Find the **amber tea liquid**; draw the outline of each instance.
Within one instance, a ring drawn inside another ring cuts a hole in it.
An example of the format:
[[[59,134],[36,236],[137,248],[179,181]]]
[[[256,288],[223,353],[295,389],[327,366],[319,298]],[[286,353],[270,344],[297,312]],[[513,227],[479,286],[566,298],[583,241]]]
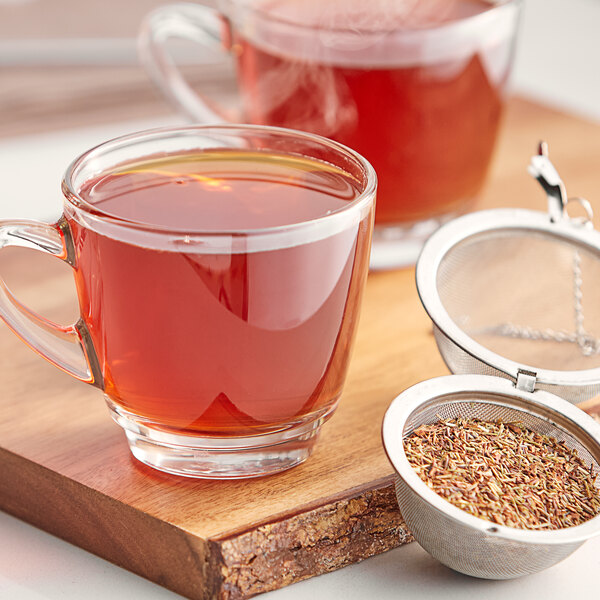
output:
[[[244,239],[258,229],[280,227],[318,218],[341,209],[360,195],[359,183],[343,171],[318,160],[265,152],[222,150],[152,159],[89,180],[78,192],[98,212],[126,225],[131,222],[141,233],[136,243],[108,237],[68,216],[77,256],[76,281],[82,314],[97,353],[108,397],[122,409],[160,424],[165,430],[198,435],[244,435],[277,429],[282,423],[302,422],[303,418],[327,413],[337,401],[345,377],[348,351],[355,327],[370,238],[368,215],[348,228],[280,247],[244,250]],[[143,227],[180,231],[184,246],[189,239],[189,250],[150,247],[143,243]],[[229,231],[236,242],[230,249],[204,251],[201,243],[194,244],[194,232],[215,233]]]
[[[320,0],[262,0],[256,5],[273,20],[307,27],[297,39],[285,30],[272,29],[257,16],[252,28],[240,29],[233,40],[247,121],[301,129],[330,137],[360,152],[374,165],[379,181],[375,224],[410,223],[460,210],[479,193],[489,163],[501,115],[503,93],[512,51],[513,28],[491,27],[491,33],[477,34],[471,25],[457,22],[465,17],[485,18],[491,3],[475,0],[430,0],[417,2],[348,0],[344,2],[324,2]],[[335,33],[356,29],[355,36]],[[433,30],[444,26],[443,38]]]

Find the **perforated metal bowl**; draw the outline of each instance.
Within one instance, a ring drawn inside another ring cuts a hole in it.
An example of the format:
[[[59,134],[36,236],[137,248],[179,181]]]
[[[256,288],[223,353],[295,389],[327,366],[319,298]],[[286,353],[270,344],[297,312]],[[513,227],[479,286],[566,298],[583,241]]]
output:
[[[529,388],[548,391],[577,404],[600,394],[600,232],[593,228],[591,204],[582,198],[567,199],[565,186],[548,158],[546,145],[540,144],[540,153],[532,158],[529,168],[547,194],[548,212],[518,209],[497,209],[471,213],[448,223],[432,235],[425,245],[417,263],[416,282],[421,302],[432,320],[435,338],[441,355],[452,372],[492,375],[508,379],[516,383],[521,373],[529,373]],[[586,215],[570,217],[568,210],[576,202]]]
[[[403,439],[420,425],[432,423],[441,418],[460,417],[523,423],[526,427],[564,442],[570,448],[574,448],[587,466],[593,466],[594,472],[600,472],[600,425],[584,412],[561,398],[544,391],[531,392],[516,388],[511,381],[483,375],[454,375],[432,379],[415,385],[398,396],[389,407],[383,422],[383,441],[386,452],[397,474],[396,491],[399,507],[408,527],[419,544],[440,562],[461,573],[486,579],[509,579],[540,571],[564,559],[588,539],[600,533],[600,515],[578,526],[550,531],[530,531],[501,526],[468,514],[438,495],[423,482],[409,463],[404,450]]]
[[[535,373],[536,388],[552,392],[576,404],[600,394],[600,232],[568,219],[553,222],[548,214],[540,211],[513,209],[498,209],[469,214],[444,226],[428,240],[418,261],[416,274],[417,288],[422,304],[431,318],[439,350],[451,372],[493,375],[516,381],[520,370]],[[581,307],[579,311],[581,324],[577,323],[577,302]],[[581,279],[577,298],[576,279]]]
[[[432,555],[455,570],[481,578],[504,579],[537,572],[563,559],[590,537],[600,533],[600,516],[578,526],[554,531],[528,531],[501,526],[469,515],[433,492],[412,469],[404,453],[403,439],[419,426],[443,418],[459,417],[521,422],[531,429],[563,441],[577,451],[586,464],[600,471],[600,424],[572,405],[600,394],[600,232],[593,229],[591,204],[582,199],[574,199],[585,212],[585,217],[569,217],[565,186],[548,158],[546,144],[540,144],[539,154],[533,157],[529,169],[548,196],[548,212],[513,209],[490,210],[466,215],[443,226],[426,242],[416,267],[417,288],[423,305],[429,314],[440,353],[454,376],[429,380],[407,390],[393,401],[384,419],[383,438],[386,451],[397,473],[396,493],[402,515],[417,541]]]

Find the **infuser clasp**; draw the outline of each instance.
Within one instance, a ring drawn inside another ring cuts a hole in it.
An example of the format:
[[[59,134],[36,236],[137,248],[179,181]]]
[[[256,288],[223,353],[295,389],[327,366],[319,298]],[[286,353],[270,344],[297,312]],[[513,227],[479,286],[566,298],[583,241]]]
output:
[[[548,200],[548,212],[550,216],[550,220],[554,223],[564,219],[568,219],[575,224],[588,226],[592,227],[593,211],[591,205],[586,199],[578,197],[572,198],[567,197],[565,186],[557,171],[551,162],[548,156],[548,144],[544,141],[540,141],[538,147],[538,154],[533,156],[528,167],[528,171],[532,176],[536,178],[546,193]],[[585,217],[577,217],[571,218],[568,213],[566,205],[571,204],[579,204],[583,209],[585,213]]]
[[[537,378],[537,374],[535,372],[522,369],[519,369],[517,375],[516,388],[522,391],[533,392],[535,388]]]
[[[565,186],[557,171],[551,162],[548,156],[548,144],[544,141],[540,141],[538,147],[538,154],[533,156],[528,167],[528,171],[532,176],[536,178],[546,193],[548,200],[548,211],[552,222],[556,222],[563,219],[567,216],[566,207],[568,201]]]

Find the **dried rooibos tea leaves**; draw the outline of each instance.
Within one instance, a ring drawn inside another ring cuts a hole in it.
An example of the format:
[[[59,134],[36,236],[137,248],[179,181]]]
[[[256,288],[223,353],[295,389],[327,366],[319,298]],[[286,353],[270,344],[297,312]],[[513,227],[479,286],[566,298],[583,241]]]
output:
[[[477,419],[458,419],[441,420],[435,423],[418,427],[404,441],[406,455],[411,465],[426,484],[439,495],[465,512],[498,524],[521,529],[550,530],[578,525],[600,513],[600,491],[595,485],[597,474],[587,467],[575,450],[551,437],[537,433],[518,423],[489,422]]]

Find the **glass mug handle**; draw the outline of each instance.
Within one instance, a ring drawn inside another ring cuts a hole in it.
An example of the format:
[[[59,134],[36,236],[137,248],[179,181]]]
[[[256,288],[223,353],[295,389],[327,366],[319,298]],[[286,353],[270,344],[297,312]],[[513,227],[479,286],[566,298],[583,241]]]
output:
[[[38,315],[19,302],[8,289],[4,281],[0,278],[0,316],[12,331],[34,350],[51,363],[81,381],[103,388],[103,379],[87,328],[81,319],[69,326],[58,325]],[[62,219],[53,225],[35,221],[17,220],[0,220],[0,249],[11,246],[30,248],[59,258],[74,268],[74,254],[68,224]]]
[[[141,61],[154,82],[172,104],[182,113],[193,121],[208,123],[220,123],[229,121],[225,111],[210,107],[189,85],[175,64],[165,47],[166,42],[171,38],[185,39],[209,48],[224,51],[223,44],[222,29],[224,25],[223,16],[216,10],[206,6],[187,3],[181,3],[159,7],[147,15],[142,23],[138,38],[138,48]]]

